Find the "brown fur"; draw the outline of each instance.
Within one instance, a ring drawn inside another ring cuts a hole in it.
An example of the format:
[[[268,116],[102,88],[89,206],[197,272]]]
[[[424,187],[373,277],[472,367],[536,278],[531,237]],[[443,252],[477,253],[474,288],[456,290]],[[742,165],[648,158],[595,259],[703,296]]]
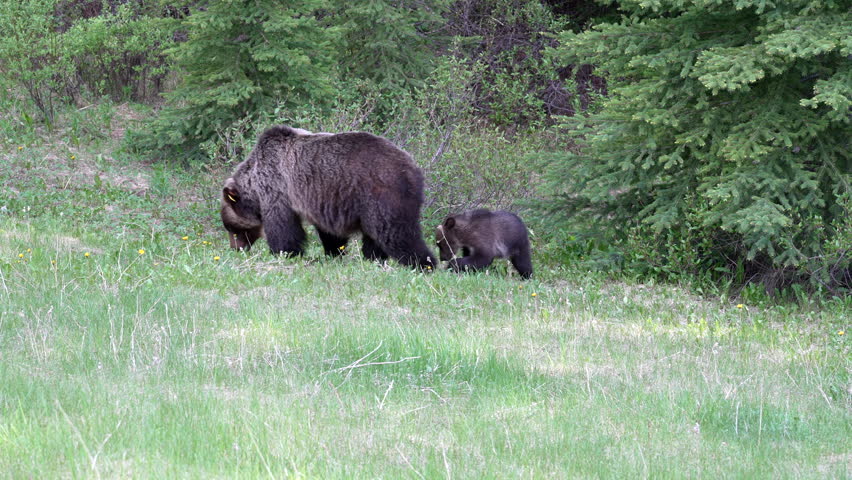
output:
[[[423,174],[408,154],[385,139],[368,133],[356,132],[335,134],[321,133],[317,134],[281,125],[269,128],[260,136],[254,149],[225,182],[221,205],[221,217],[233,248],[248,249],[260,236],[265,236],[272,253],[302,254],[305,237],[302,219],[315,226],[327,255],[340,255],[350,236],[361,231],[364,256],[374,259],[394,258],[403,264],[432,268],[434,256],[423,241],[419,221],[423,195]]]
[[[513,213],[502,211],[492,212],[485,209],[479,209],[447,217],[436,229],[436,243],[440,250],[440,260],[450,262],[449,267],[456,271],[467,270],[473,271],[489,267],[495,258],[508,258],[523,278],[530,278],[533,272],[527,229],[521,219]]]

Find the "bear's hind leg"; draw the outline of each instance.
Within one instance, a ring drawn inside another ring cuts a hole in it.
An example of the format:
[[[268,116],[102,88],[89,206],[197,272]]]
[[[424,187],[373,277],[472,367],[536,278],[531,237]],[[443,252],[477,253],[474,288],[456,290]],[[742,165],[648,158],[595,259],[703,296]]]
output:
[[[315,228],[323,245],[325,254],[334,257],[339,256],[345,253],[345,248],[349,238],[335,236],[322,230],[318,227]]]
[[[437,267],[437,258],[428,248],[422,238],[419,228],[397,228],[390,231],[382,232],[374,238],[379,247],[389,256],[397,260],[400,264],[408,266],[417,267],[426,270],[431,270]]]
[[[370,237],[366,234],[362,234],[362,253],[364,257],[370,260],[375,260],[382,261],[388,259],[388,254]]]

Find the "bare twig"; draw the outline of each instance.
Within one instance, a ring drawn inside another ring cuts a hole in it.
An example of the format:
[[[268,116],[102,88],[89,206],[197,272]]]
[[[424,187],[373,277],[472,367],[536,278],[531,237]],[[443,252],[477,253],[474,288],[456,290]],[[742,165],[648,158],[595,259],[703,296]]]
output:
[[[451,127],[444,132],[441,142],[438,148],[430,161],[429,166],[430,170],[440,159],[445,151],[453,136],[454,128]]]
[[[394,385],[394,381],[392,380],[388,386],[388,387],[386,391],[378,405],[379,410],[382,410],[386,399],[387,397]]]
[[[332,370],[329,372],[341,372],[346,371],[347,373],[344,382],[349,379],[354,369],[371,366],[396,364],[411,360],[420,358],[420,356],[408,357],[393,361],[373,362],[361,363],[372,355],[381,348],[383,341],[379,341],[381,342],[370,352],[349,365]]]
[[[334,370],[336,372],[347,370],[351,371],[356,368],[380,365],[385,365],[402,363],[406,361],[417,359],[421,358],[421,356],[415,356],[411,357],[406,357],[399,360],[393,361],[377,362],[373,362],[355,365],[352,365]]]

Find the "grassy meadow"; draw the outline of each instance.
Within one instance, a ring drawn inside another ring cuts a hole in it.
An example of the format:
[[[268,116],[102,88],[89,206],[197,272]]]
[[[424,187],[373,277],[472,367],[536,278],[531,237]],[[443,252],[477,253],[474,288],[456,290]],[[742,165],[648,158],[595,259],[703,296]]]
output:
[[[360,259],[357,242],[350,243],[351,254],[339,259],[324,259],[314,233],[308,255],[298,259],[275,258],[260,244],[250,253],[229,251],[217,217],[218,193],[228,168],[191,169],[161,164],[149,165],[114,149],[109,137],[70,142],[66,130],[50,140],[3,138],[0,210],[0,477],[7,478],[638,478],[848,478],[852,469],[852,390],[848,299],[818,305],[742,305],[735,299],[699,297],[680,287],[620,281],[545,261],[535,252],[536,277],[524,283],[502,261],[484,274],[418,273],[393,264],[381,265]]]

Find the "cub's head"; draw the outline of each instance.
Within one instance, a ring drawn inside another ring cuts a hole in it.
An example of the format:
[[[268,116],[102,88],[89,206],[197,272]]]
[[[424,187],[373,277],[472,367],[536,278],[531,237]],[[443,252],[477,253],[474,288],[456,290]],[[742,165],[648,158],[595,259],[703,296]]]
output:
[[[229,241],[231,248],[243,250],[249,250],[254,242],[264,234],[258,208],[256,204],[241,195],[240,190],[233,178],[228,178],[224,185],[220,212],[223,224],[228,233]]]
[[[443,223],[436,228],[436,243],[439,249],[441,261],[448,261],[455,257],[461,257],[463,246],[461,241],[458,237],[458,224],[455,216],[450,216],[445,219]]]

